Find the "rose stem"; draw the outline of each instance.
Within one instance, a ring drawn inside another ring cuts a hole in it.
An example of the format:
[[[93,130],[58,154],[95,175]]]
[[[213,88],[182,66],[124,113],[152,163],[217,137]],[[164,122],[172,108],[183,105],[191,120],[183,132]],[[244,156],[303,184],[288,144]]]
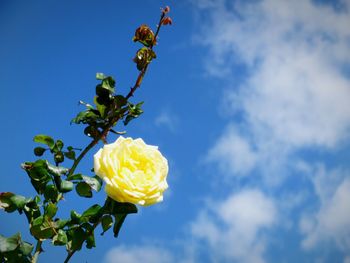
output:
[[[88,152],[90,150],[99,142],[99,140],[106,137],[109,131],[119,119],[120,118],[116,117],[109,122],[108,126],[104,129],[100,135],[99,135],[92,141],[90,143],[80,154],[76,160],[74,162],[67,176],[68,177],[72,175],[80,162],[83,158]],[[143,78],[147,70],[149,64],[147,64],[140,72],[133,87],[132,87],[130,91],[125,98],[128,100],[131,96],[132,97],[137,88],[139,88],[141,84]],[[156,40],[162,25],[162,21],[166,13],[162,12],[157,29],[154,39]],[[150,47],[151,50],[153,50],[154,43]]]

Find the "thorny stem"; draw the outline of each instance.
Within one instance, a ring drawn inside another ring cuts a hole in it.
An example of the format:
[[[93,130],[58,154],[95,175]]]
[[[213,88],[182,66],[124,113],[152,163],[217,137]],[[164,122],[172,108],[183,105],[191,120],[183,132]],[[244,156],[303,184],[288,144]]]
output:
[[[82,151],[78,157],[74,162],[67,176],[68,177],[72,175],[80,162],[83,158],[101,139],[106,138],[107,135],[110,130],[119,119],[119,118],[116,117],[110,121],[108,126],[104,129],[100,135],[96,137],[93,141],[91,141],[89,145]],[[132,87],[130,91],[125,98],[128,100],[131,96],[132,97],[137,88],[139,88],[141,84],[143,78],[147,70],[149,64],[147,64],[140,72],[133,87]],[[162,25],[162,20],[163,20],[165,16],[165,14],[166,13],[162,12],[157,28],[154,39],[156,40],[158,36],[160,29]],[[153,50],[154,43],[150,47],[151,50]]]
[[[97,137],[87,145],[85,149],[81,152],[77,159],[74,162],[67,176],[68,177],[74,174],[75,171],[80,162],[84,157],[101,139],[103,140],[107,137],[108,133],[120,118],[118,116],[114,118],[109,122],[109,123]],[[147,70],[149,64],[147,64],[140,72],[138,76],[134,85],[126,96],[126,100],[133,96],[134,92],[140,87],[142,80]],[[165,13],[163,12],[162,12],[157,28],[154,39],[156,40],[162,25],[162,21],[165,17]],[[64,263],[68,263],[71,258],[77,250],[71,250],[70,252],[69,250],[65,260]],[[98,222],[94,223],[92,231],[97,227],[100,222],[101,221],[96,221]],[[153,50],[154,43],[150,47],[151,50]],[[36,263],[36,260],[35,262],[32,263]]]

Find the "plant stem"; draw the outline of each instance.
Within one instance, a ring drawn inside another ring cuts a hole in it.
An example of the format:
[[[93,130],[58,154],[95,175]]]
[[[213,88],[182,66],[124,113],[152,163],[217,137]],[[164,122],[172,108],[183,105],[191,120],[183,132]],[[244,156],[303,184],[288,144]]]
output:
[[[42,251],[41,244],[42,246],[42,241],[40,240],[38,240],[36,245],[35,252],[31,260],[31,263],[36,263],[38,259],[39,255]]]
[[[91,141],[90,143],[80,154],[76,160],[74,162],[67,176],[68,177],[72,175],[80,162],[83,158],[88,152],[91,149],[97,144],[100,139],[100,136]]]
[[[64,262],[65,263],[69,262],[70,258],[73,256],[76,251],[77,250],[73,250],[73,251],[68,252],[68,254]]]
[[[72,175],[80,162],[87,153],[98,143],[100,139],[106,138],[107,135],[110,130],[119,119],[120,118],[116,117],[111,120],[107,126],[102,132],[99,136],[98,136],[92,141],[90,143],[80,154],[76,160],[74,162],[67,176],[68,177]],[[127,101],[130,97],[132,97],[137,88],[139,88],[141,84],[143,78],[147,70],[149,64],[147,64],[140,72],[138,76],[134,85],[126,96]],[[165,13],[163,12],[162,12],[157,28],[154,38],[156,40],[158,36],[160,29],[162,25],[162,21],[165,17]],[[154,43],[150,47],[151,50],[153,50]]]
[[[74,174],[75,171],[80,162],[89,151],[102,139],[106,138],[106,137],[113,126],[118,122],[120,118],[117,116],[109,121],[108,125],[104,128],[100,134],[92,140],[80,154],[76,160],[74,162],[67,176],[68,177]],[[134,85],[126,96],[127,101],[130,97],[132,97],[137,88],[139,88],[141,84],[143,78],[147,70],[149,64],[147,64],[140,72],[138,76]],[[157,28],[154,39],[156,40],[162,25],[162,21],[165,17],[165,13],[162,13]],[[68,263],[71,258],[77,250],[71,250],[70,252],[69,250],[65,260],[64,263]],[[99,225],[100,221],[96,221],[98,222],[94,223],[92,231]],[[149,47],[152,51],[153,49],[153,44]],[[105,204],[105,206],[108,201],[108,199],[107,199]]]
[[[136,81],[134,85],[131,89],[129,93],[128,93],[126,97],[127,101],[130,97],[132,97],[137,88],[139,88],[141,84],[143,78],[147,70],[149,64],[147,64],[140,72]],[[165,12],[164,14],[163,12],[160,18],[159,22],[157,26],[157,30],[155,34],[154,39],[157,40],[157,37],[159,33],[160,29],[162,25],[162,20],[163,20],[165,16]],[[150,50],[153,50],[154,43],[150,46]]]

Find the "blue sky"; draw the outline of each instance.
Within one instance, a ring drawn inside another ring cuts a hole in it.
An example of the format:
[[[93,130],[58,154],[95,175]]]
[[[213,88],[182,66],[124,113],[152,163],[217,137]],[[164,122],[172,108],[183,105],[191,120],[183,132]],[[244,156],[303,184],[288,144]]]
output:
[[[142,86],[133,98],[134,102],[145,101],[144,114],[126,127],[118,126],[119,130],[127,130],[128,137],[141,137],[149,144],[158,145],[170,163],[169,188],[162,204],[139,209],[139,214],[128,217],[118,239],[113,239],[111,232],[97,238],[97,248],[90,250],[85,249],[73,257],[72,262],[103,262],[107,263],[162,262],[350,262],[350,105],[350,1],[285,1],[270,0],[254,1],[196,0],[170,1],[4,1],[0,1],[0,72],[1,94],[0,98],[2,150],[0,154],[1,174],[1,191],[9,191],[28,196],[34,195],[26,175],[20,168],[20,162],[34,160],[32,136],[42,133],[63,139],[66,144],[83,148],[90,140],[82,135],[83,127],[68,124],[81,108],[76,104],[80,100],[91,102],[94,92],[96,71],[112,75],[117,79],[117,90],[126,95],[138,73],[132,59],[139,46],[131,41],[135,29],[142,23],[155,27],[161,6],[170,5],[174,25],[163,29],[156,50],[158,57],[152,63]],[[25,219],[12,214],[0,213],[0,233],[7,236],[21,230],[25,239],[30,240]],[[93,199],[82,199],[68,193],[61,214],[66,217],[71,209],[82,211],[95,202],[103,203],[106,194],[102,191]],[[65,257],[64,249],[46,246],[40,262],[62,262]],[[84,161],[78,169],[88,174],[92,166],[92,153]],[[109,141],[117,139],[111,135]]]

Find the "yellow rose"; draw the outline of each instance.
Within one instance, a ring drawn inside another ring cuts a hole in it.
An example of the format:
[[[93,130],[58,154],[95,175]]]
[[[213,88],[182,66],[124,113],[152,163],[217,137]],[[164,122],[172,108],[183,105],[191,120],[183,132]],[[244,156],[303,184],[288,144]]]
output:
[[[151,205],[163,201],[163,193],[168,187],[166,180],[168,172],[168,162],[161,154],[156,146],[148,145],[141,139],[125,138],[121,136],[113,143],[106,145],[97,152],[94,156],[94,172],[106,182],[105,190],[108,196],[119,202],[128,202],[145,206]]]

